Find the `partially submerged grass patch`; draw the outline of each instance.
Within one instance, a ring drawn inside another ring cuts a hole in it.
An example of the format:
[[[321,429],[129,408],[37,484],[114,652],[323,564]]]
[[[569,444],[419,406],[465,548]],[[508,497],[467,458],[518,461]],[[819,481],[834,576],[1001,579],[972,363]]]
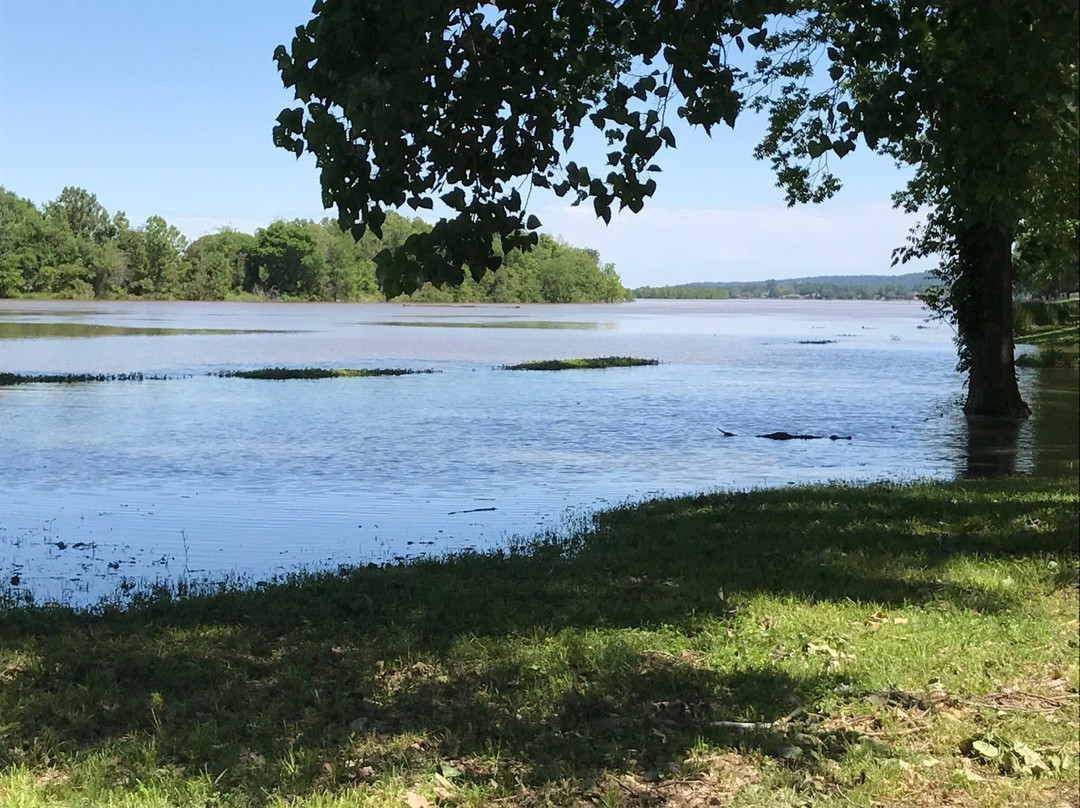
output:
[[[1079,303],[1075,300],[1061,301],[1031,301],[1015,304],[1014,317],[1017,343],[1033,345],[1039,349],[1033,353],[1020,355],[1016,359],[1016,365],[1024,367],[1075,368],[1080,366],[1080,320],[1078,316]]]
[[[428,369],[419,370],[399,368],[377,368],[355,369],[320,368],[294,368],[274,367],[246,371],[234,370],[230,371],[224,370],[210,374],[218,377],[266,380],[319,379],[388,376],[399,376],[432,373],[436,371]]]
[[[11,386],[29,384],[76,384],[102,382],[165,380],[165,376],[135,372],[116,374],[32,374],[0,373],[0,386]]]
[[[599,357],[597,358],[587,358],[556,360],[539,360],[500,366],[504,370],[520,370],[549,371],[573,369],[598,369],[622,367],[650,366],[659,364],[659,360],[634,357]]]
[[[127,610],[105,607],[92,614],[51,607],[0,609],[0,800],[19,805],[292,806],[668,806],[895,806],[1056,805],[1077,803],[1077,482],[1015,479],[997,482],[805,487],[660,500],[599,514],[592,525],[568,537],[545,537],[498,552],[292,578],[264,586],[143,599]]]
[[[1080,364],[1080,356],[1074,344],[1070,351],[1069,347],[1061,348],[1053,346],[1044,347],[1033,353],[1022,354],[1016,357],[1015,364],[1019,367],[1042,368],[1077,368]]]

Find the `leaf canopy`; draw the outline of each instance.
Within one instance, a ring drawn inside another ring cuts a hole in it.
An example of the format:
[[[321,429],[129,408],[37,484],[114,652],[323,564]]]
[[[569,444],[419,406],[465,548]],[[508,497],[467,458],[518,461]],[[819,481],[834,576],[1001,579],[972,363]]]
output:
[[[377,262],[380,281],[405,292],[425,282],[459,284],[467,266],[475,279],[497,264],[495,238],[508,250],[535,244],[540,221],[526,212],[532,187],[546,188],[578,205],[589,200],[596,215],[608,222],[615,207],[639,211],[655,190],[660,150],[675,147],[672,115],[710,131],[719,124],[733,125],[746,108],[766,113],[770,126],[755,155],[770,160],[789,203],[825,200],[841,187],[828,162],[863,145],[916,168],[916,177],[896,199],[911,210],[929,206],[960,227],[985,224],[1011,234],[1030,213],[1030,192],[1046,149],[1063,139],[1076,143],[1077,3],[1073,0],[915,2],[911,0],[535,0],[371,2],[320,0],[310,21],[274,54],[284,82],[300,104],[281,113],[274,134],[276,144],[295,153],[312,152],[322,175],[323,201],[358,238],[368,227],[378,234],[388,208],[433,209],[437,200],[452,214]],[[586,125],[603,132],[608,144],[605,166],[585,166],[568,159],[568,151]]]

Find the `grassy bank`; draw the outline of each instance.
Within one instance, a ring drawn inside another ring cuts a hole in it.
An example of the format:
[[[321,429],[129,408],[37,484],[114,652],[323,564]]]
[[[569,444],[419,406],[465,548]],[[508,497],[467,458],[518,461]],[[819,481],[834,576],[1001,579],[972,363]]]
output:
[[[1016,343],[1036,346],[1037,352],[1018,356],[1017,365],[1031,367],[1077,367],[1080,363],[1080,301],[1071,299],[1059,301],[1033,301],[1019,302],[1014,305],[1014,330]]]
[[[433,805],[578,806],[990,806],[1077,804],[1077,483],[1016,479],[1002,482],[868,487],[824,486],[666,500],[600,514],[593,526],[567,538],[540,540],[505,552],[303,578],[246,591],[191,592],[90,615],[55,609],[0,610],[0,804],[26,806],[416,806]]]

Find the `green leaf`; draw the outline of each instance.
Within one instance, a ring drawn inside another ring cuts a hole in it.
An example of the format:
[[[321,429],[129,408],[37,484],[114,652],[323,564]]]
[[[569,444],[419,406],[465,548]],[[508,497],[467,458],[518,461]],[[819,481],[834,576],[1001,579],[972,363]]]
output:
[[[593,203],[596,216],[604,220],[606,224],[610,224],[611,214],[610,203],[599,197],[595,197]]]
[[[459,188],[441,196],[440,198],[448,207],[461,212],[465,206],[465,194],[463,190]]]

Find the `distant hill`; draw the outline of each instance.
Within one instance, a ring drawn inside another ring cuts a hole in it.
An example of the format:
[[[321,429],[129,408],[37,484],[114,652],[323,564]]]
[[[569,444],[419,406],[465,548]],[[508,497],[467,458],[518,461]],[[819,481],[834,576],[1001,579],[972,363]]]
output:
[[[850,275],[816,276],[782,279],[772,281],[779,286],[801,283],[815,283],[844,286],[898,286],[914,290],[921,290],[932,284],[933,280],[928,273],[917,272],[900,275]],[[769,281],[733,281],[731,282],[695,282],[677,285],[673,288],[688,287],[714,287],[725,288],[767,284]]]
[[[833,299],[908,299],[933,284],[934,280],[928,274],[919,272],[900,275],[850,275],[818,276],[760,281],[711,282],[707,281],[657,287],[640,287],[633,290],[636,298],[688,298],[692,299],[742,297],[791,297]]]

